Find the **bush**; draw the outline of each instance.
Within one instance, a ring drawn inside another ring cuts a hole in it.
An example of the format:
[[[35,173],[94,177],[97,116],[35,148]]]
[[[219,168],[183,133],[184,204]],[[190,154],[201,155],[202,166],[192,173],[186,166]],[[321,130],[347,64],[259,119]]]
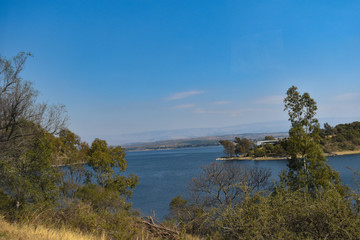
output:
[[[56,221],[58,222],[57,225],[65,225],[72,228],[82,230],[80,231],[91,233],[95,235],[100,235],[104,232],[112,239],[134,239],[134,238],[139,230],[136,225],[136,221],[134,217],[130,215],[128,211],[125,210],[121,211],[113,212],[106,210],[96,211],[92,208],[90,204],[86,204],[81,202],[70,204],[65,208],[57,212],[55,216]]]
[[[214,239],[221,236],[219,229],[222,224],[224,216],[224,211],[228,209],[235,209],[245,198],[269,187],[268,180],[271,174],[268,169],[258,168],[249,168],[238,164],[218,163],[213,163],[202,168],[202,172],[197,178],[193,178],[189,186],[189,196],[186,200],[179,196],[173,199],[170,204],[170,213],[167,219],[178,225],[189,233],[196,234],[203,236],[208,236]]]
[[[267,196],[257,195],[248,198],[240,204],[235,211],[227,211],[221,228],[222,236],[226,239],[360,239],[360,219],[351,207],[351,200],[343,198],[336,189],[329,190],[323,193],[318,192],[316,198],[309,194],[301,192],[294,192],[287,190],[279,189],[271,195]]]

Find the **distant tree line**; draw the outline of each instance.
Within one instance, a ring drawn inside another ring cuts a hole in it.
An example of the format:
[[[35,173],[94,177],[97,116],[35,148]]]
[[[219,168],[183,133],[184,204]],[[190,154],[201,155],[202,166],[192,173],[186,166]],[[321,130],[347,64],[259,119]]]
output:
[[[332,127],[327,123],[324,124],[324,128],[320,130],[321,141],[321,145],[323,146],[324,151],[330,153],[338,151],[349,151],[360,150],[360,122],[356,121],[355,122],[346,124],[339,124],[334,127]]]
[[[236,137],[234,141],[224,140],[218,142],[224,147],[224,151],[225,157],[232,157],[236,156],[249,157],[286,157],[286,143],[287,143],[285,139],[280,140],[275,143],[266,143],[262,145],[258,146],[252,141],[246,138],[242,138]],[[275,138],[271,136],[266,136],[264,140],[275,140]]]
[[[346,124],[339,124],[332,128],[328,123],[324,123],[324,128],[319,130],[319,138],[321,146],[324,152],[330,154],[334,152],[351,151],[360,150],[360,122],[356,121],[355,122]],[[255,142],[245,138],[236,137],[234,141],[224,140],[218,141],[224,148],[224,153],[226,157],[240,156],[247,157],[287,157],[289,143],[287,138],[281,139],[277,142],[273,143],[267,143],[257,146],[256,146]],[[265,136],[264,140],[275,140],[275,137],[271,136]]]

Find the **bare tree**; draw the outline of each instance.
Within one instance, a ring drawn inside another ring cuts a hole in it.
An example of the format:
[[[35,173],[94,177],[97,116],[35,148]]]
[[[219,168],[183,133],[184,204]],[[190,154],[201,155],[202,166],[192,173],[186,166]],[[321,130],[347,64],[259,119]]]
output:
[[[25,63],[27,59],[32,54],[22,52],[12,59],[12,61],[7,60],[0,57],[0,96],[2,96],[11,86],[16,84],[20,79],[19,74],[22,70]]]
[[[250,168],[237,164],[221,163],[215,162],[202,168],[202,173],[197,178],[193,178],[189,186],[189,188],[193,201],[197,204],[207,208],[208,207],[231,206],[236,203],[239,203],[246,194],[250,194],[257,190],[264,189],[268,184],[268,180],[271,175],[270,169],[258,168]]]
[[[37,98],[39,93],[33,88],[32,83],[24,80],[19,76],[27,59],[31,55],[22,52],[10,60],[5,58],[0,57],[0,190],[12,198],[16,203],[17,208],[24,201],[38,189],[38,193],[45,195],[45,185],[49,186],[53,184],[54,175],[50,163],[49,144],[44,136],[48,133],[57,133],[65,126],[66,116],[64,106],[50,106],[44,103],[39,103]],[[51,192],[51,187],[49,187],[49,192]]]
[[[21,52],[11,60],[0,57],[0,143],[5,143],[20,138],[24,138],[38,134],[42,129],[48,132],[56,133],[63,128],[67,119],[64,114],[65,112],[64,106],[50,106],[46,104],[37,102],[38,92],[32,87],[32,83],[22,80],[20,74],[28,57],[32,55]]]
[[[268,187],[268,180],[270,176],[270,170],[262,168],[255,168],[245,167],[239,164],[215,162],[202,168],[202,172],[189,183],[189,195],[185,200],[180,196],[174,198],[170,204],[170,210],[169,219],[174,219],[177,224],[185,224],[185,228],[190,232],[199,234],[205,236],[209,236],[206,234],[211,234],[214,230],[219,228],[218,221],[222,221],[226,215],[225,213],[234,210],[236,206],[242,202],[247,196],[251,196],[259,191],[264,190]]]

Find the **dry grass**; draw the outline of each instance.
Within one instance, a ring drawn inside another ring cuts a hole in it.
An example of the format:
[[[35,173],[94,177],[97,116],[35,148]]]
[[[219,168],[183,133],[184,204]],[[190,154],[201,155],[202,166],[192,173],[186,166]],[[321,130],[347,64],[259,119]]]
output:
[[[194,236],[187,234],[185,238],[187,240],[203,240],[203,239],[196,236]]]
[[[40,226],[21,225],[11,224],[7,222],[2,218],[0,216],[0,240],[14,240],[86,240],[105,239],[104,235],[103,237],[98,237],[91,235],[84,234],[80,232],[75,232],[70,230],[64,229],[53,229]]]
[[[360,154],[360,150],[356,150],[352,151],[345,151],[333,152],[333,154],[340,155],[347,155]]]
[[[79,231],[75,232],[71,230],[63,228],[59,229],[54,228],[50,228],[42,226],[22,225],[12,224],[5,221],[0,215],[0,240],[100,240],[105,240],[106,238],[104,234],[101,236],[96,236],[79,232]],[[156,240],[160,238],[155,238],[148,232],[143,230],[134,240]],[[190,235],[186,235],[181,239],[190,240],[201,240],[201,238],[194,236]]]

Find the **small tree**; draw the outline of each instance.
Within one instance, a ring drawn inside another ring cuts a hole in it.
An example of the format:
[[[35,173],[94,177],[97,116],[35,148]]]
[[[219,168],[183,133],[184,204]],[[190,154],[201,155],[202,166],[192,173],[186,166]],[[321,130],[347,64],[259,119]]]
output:
[[[333,127],[331,127],[331,125],[327,123],[324,123],[324,129],[326,136],[331,135],[335,132],[334,131]]]
[[[73,198],[75,193],[80,186],[83,185],[86,168],[84,163],[88,162],[89,147],[86,142],[82,142],[80,137],[67,129],[62,129],[59,134],[59,138],[49,134],[49,137],[51,141],[53,146],[52,157],[53,164],[59,166],[66,165],[66,168],[57,167],[57,171],[61,174],[60,183],[61,181],[60,188],[64,198]]]
[[[220,140],[219,142],[224,148],[224,153],[226,157],[233,157],[235,154],[235,147],[233,143],[231,141],[227,140]]]
[[[235,144],[236,142],[235,150],[235,154],[245,154],[249,153],[249,150],[254,148],[254,143],[248,139],[247,138],[243,138],[235,137]]]
[[[0,161],[0,172],[1,176],[7,176],[0,179],[0,183],[4,193],[9,196],[14,208],[18,210],[23,209],[27,204],[46,203],[54,203],[58,196],[58,176],[55,169],[51,169],[51,154],[52,148],[45,133],[43,135],[33,139],[33,140],[28,146],[28,150],[12,163],[5,161]]]
[[[98,184],[103,187],[116,189],[125,195],[130,196],[132,195],[132,191],[138,182],[137,176],[133,176],[132,173],[129,177],[121,176],[120,174],[116,174],[115,171],[117,168],[121,172],[125,171],[127,167],[127,163],[125,159],[125,151],[120,146],[114,147],[107,145],[106,141],[98,139],[95,139],[93,142],[89,151],[89,164],[93,169],[95,174],[95,178]]]
[[[127,164],[125,158],[125,151],[119,146],[116,147],[108,146],[106,141],[98,139],[95,139],[93,142],[89,151],[89,165],[91,169],[87,174],[87,183],[84,187],[80,189],[77,195],[84,200],[90,202],[98,207],[110,207],[117,208],[120,202],[124,202],[123,197],[127,199],[131,197],[134,189],[138,182],[138,177],[132,174],[127,177],[119,174],[126,170]]]

